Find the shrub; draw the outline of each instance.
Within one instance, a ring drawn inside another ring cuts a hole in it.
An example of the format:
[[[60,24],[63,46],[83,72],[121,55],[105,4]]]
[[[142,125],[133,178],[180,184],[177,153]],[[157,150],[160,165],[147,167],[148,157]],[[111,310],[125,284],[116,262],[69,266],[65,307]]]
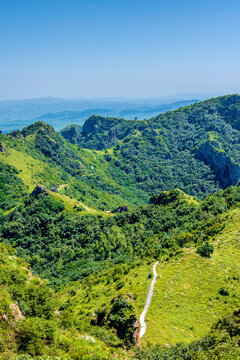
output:
[[[119,281],[121,282],[118,282],[116,286],[116,290],[120,290],[121,288],[125,286],[125,282],[123,281]]]
[[[96,310],[96,325],[103,326],[103,325],[105,322],[106,318],[107,310],[105,306],[103,306],[103,307]]]
[[[197,253],[203,257],[210,258],[212,253],[213,253],[214,249],[212,245],[207,242],[205,244],[197,248]]]
[[[131,300],[122,297],[118,297],[113,300],[110,312],[108,316],[108,325],[116,329],[117,334],[120,338],[132,343],[134,339],[133,334],[134,325],[137,319],[136,315],[136,311],[133,304]]]
[[[219,290],[219,294],[223,296],[229,296],[229,292],[226,288],[225,290],[223,287]]]
[[[18,347],[20,351],[27,351],[31,355],[40,355],[43,353],[44,347],[46,343],[50,343],[53,341],[55,329],[55,326],[53,322],[48,320],[37,318],[30,318],[25,320],[18,324],[18,328],[19,330],[17,335],[17,339]]]

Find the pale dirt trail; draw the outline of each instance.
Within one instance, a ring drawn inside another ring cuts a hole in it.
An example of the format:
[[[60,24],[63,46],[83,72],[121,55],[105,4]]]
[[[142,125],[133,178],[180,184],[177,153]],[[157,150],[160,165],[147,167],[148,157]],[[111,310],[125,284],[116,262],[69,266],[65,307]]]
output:
[[[154,277],[151,283],[150,289],[148,295],[144,309],[141,315],[140,316],[140,337],[141,339],[146,330],[147,326],[145,322],[145,317],[147,312],[150,305],[153,294],[153,291],[157,276],[156,268],[158,263],[159,262],[156,262],[153,267],[153,273]]]

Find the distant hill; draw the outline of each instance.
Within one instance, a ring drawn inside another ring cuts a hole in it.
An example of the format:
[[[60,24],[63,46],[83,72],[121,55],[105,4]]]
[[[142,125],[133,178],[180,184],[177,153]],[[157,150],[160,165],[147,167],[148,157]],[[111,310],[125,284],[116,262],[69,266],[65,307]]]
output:
[[[41,99],[34,99],[13,101],[0,101],[0,130],[6,133],[15,130],[20,130],[24,127],[30,125],[34,122],[39,121],[44,121],[55,127],[56,131],[64,127],[73,123],[82,124],[90,116],[96,114],[104,116],[124,116],[130,119],[137,117],[140,119],[147,117],[156,115],[160,112],[177,109],[179,106],[188,105],[197,101],[195,100],[187,100],[175,101],[172,99],[139,99],[141,100],[133,99],[72,99],[43,98]]]
[[[88,109],[81,111],[67,111],[52,113],[45,114],[41,116],[34,119],[31,119],[31,122],[43,121],[49,124],[55,128],[57,130],[61,129],[72,124],[72,123],[76,123],[79,125],[83,125],[86,119],[87,118],[95,114],[102,114],[104,117],[113,111],[110,109],[98,108],[94,108],[92,109]]]

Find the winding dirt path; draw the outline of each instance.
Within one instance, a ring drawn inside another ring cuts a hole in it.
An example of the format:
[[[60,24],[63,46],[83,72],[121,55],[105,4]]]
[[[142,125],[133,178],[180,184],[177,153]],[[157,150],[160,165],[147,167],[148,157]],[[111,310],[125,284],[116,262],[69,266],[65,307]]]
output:
[[[156,269],[158,262],[156,262],[153,266],[153,273],[154,277],[151,283],[150,289],[148,295],[144,309],[140,316],[140,338],[142,338],[142,337],[145,333],[147,326],[145,322],[145,317],[147,312],[150,305],[153,294],[154,286],[156,281],[157,275]]]

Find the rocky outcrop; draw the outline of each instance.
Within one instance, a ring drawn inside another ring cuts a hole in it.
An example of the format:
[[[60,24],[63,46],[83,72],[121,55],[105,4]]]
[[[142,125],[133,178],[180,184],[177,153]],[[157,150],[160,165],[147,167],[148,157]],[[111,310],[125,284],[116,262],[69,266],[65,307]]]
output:
[[[136,320],[134,324],[133,331],[133,336],[134,342],[139,349],[141,349],[141,345],[140,332],[140,326],[138,321]]]
[[[15,130],[11,132],[8,133],[8,137],[9,136],[13,139],[23,139],[28,136],[31,135],[37,134],[38,133],[44,135],[49,134],[49,135],[54,133],[54,128],[51,126],[47,124],[42,121],[39,121],[35,123],[24,128],[20,131],[21,130]]]
[[[120,206],[113,211],[113,213],[119,213],[124,211],[128,211],[128,209],[126,205],[122,205]]]
[[[236,185],[239,181],[240,177],[240,166],[233,161],[230,156],[229,156],[220,148],[219,144],[215,141],[208,141],[200,145],[196,153],[196,157],[207,165],[209,165],[213,171],[217,179],[222,187],[225,188],[232,185]]]
[[[12,314],[16,322],[20,320],[25,320],[25,318],[22,313],[19,307],[16,303],[13,303],[9,305],[10,308],[12,312]]]
[[[70,125],[63,129],[58,132],[66,139],[70,142],[77,145],[78,139],[82,130],[82,126],[81,125],[77,125],[73,124],[74,125]]]

